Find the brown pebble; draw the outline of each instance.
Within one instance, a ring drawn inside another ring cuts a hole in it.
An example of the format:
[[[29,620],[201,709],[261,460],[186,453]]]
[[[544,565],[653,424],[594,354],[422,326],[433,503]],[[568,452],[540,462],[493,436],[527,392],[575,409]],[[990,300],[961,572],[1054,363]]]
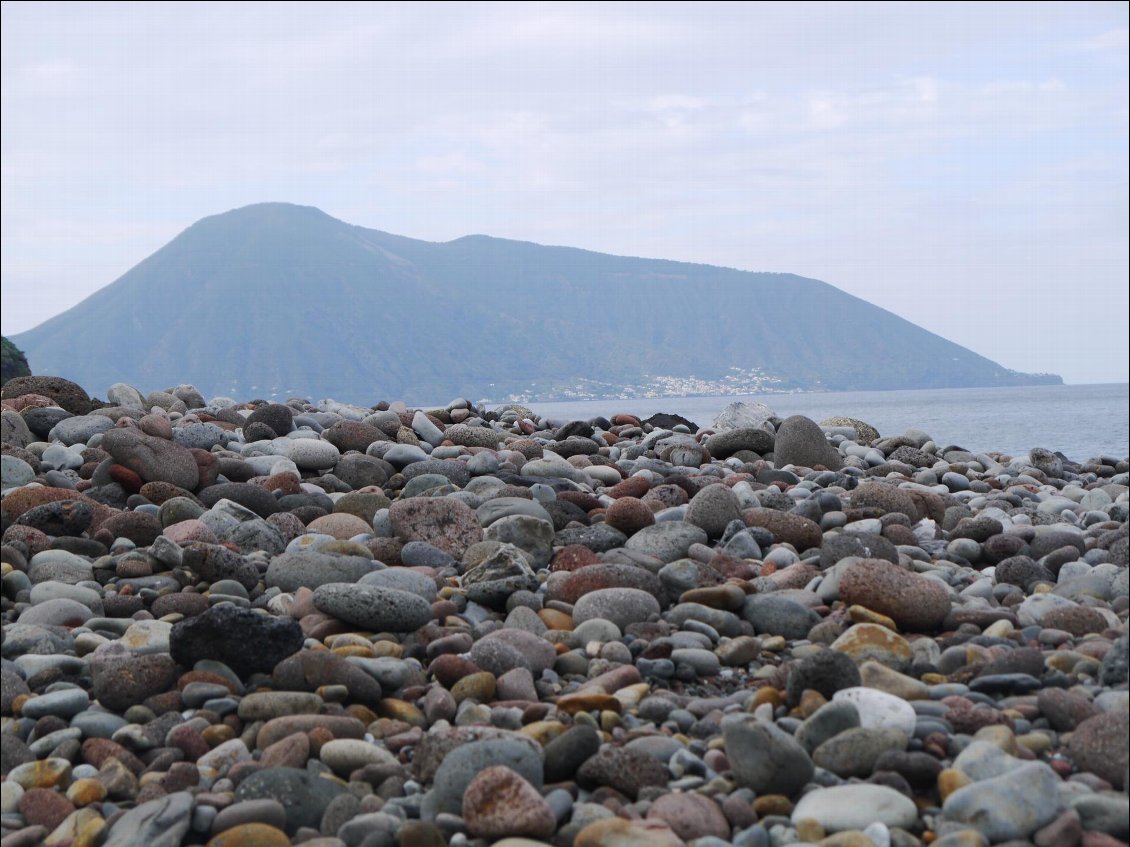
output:
[[[943,803],[947,797],[955,791],[963,787],[972,783],[972,781],[967,775],[962,772],[952,768],[945,768],[939,774],[937,780],[937,785],[940,799]]]
[[[791,815],[793,808],[793,803],[787,796],[783,795],[770,794],[757,797],[753,802],[753,808],[759,817],[764,817],[770,815],[781,815],[786,816]]]
[[[784,703],[781,691],[771,686],[765,686],[757,690],[748,710],[753,711],[762,705],[768,703],[775,709]]]
[[[674,832],[688,843],[700,837],[713,836],[728,842],[732,829],[722,810],[714,799],[693,793],[675,792],[661,796],[653,802],[647,813],[647,818],[659,818],[665,820]]]
[[[319,726],[311,729],[306,733],[311,757],[316,757],[320,756],[322,746],[335,738],[334,734],[325,727]]]
[[[558,610],[554,609],[543,608],[536,613],[549,630],[567,631],[571,631],[574,627],[572,616]]]
[[[403,721],[413,726],[427,728],[427,722],[421,710],[414,704],[406,701],[393,698],[388,698],[378,703],[378,711],[381,716]]]
[[[222,724],[209,726],[201,732],[201,736],[208,744],[210,748],[214,748],[236,736],[235,731],[229,726]]]
[[[869,623],[879,625],[898,633],[898,628],[894,621],[888,616],[871,610],[861,605],[853,605],[848,608],[849,616],[853,623]]]
[[[145,765],[138,757],[121,745],[109,739],[101,738],[90,738],[83,742],[81,753],[83,761],[101,770],[108,759],[114,759],[120,762],[134,774],[139,774],[145,769]]]
[[[613,695],[590,691],[588,692],[579,692],[561,696],[557,699],[556,704],[558,711],[568,714],[575,714],[579,712],[587,712],[595,710],[610,711],[619,714],[622,706],[619,700]]]
[[[189,789],[198,786],[200,775],[195,763],[187,761],[173,763],[160,783],[167,793],[172,793]]]
[[[568,545],[560,548],[553,556],[550,563],[550,571],[573,571],[592,564],[597,564],[602,560],[590,549],[581,545]]]
[[[811,842],[817,842],[824,838],[826,834],[823,826],[816,820],[809,818],[803,818],[795,823],[798,838],[802,841]]]
[[[576,834],[573,843],[574,847],[608,847],[612,845],[619,847],[685,847],[685,842],[675,834],[665,822],[657,819],[628,821],[618,816],[595,821],[587,825]]]
[[[480,771],[468,784],[463,797],[462,813],[469,832],[477,837],[498,838],[508,836],[524,836],[543,839],[550,837],[556,829],[556,821],[553,811],[538,790],[512,769],[502,766],[493,766]]]
[[[208,742],[194,726],[187,724],[181,724],[170,731],[167,737],[167,744],[184,752],[186,760],[195,761],[210,750]]]
[[[431,823],[415,820],[409,820],[401,825],[398,829],[396,836],[398,847],[446,847],[447,841],[440,829]]]
[[[345,708],[345,715],[356,719],[367,725],[377,720],[378,716],[373,710],[361,704],[351,704]]]
[[[467,699],[472,699],[482,703],[488,703],[494,699],[496,688],[496,680],[494,675],[486,670],[466,676],[457,681],[451,689],[451,693],[457,704]]]
[[[19,800],[18,809],[28,826],[43,826],[52,831],[58,826],[75,810],[75,806],[62,794],[47,788],[32,788],[27,790]]]
[[[334,738],[363,738],[366,726],[360,721],[352,717],[320,715],[291,715],[272,719],[263,724],[256,736],[256,746],[260,749],[264,749],[284,737],[294,732],[308,732],[316,728],[324,729]]]
[[[829,701],[819,692],[811,689],[806,689],[801,696],[800,702],[797,707],[798,714],[803,718],[807,718],[811,716],[821,707]]]
[[[747,594],[738,585],[731,583],[719,585],[695,588],[684,592],[678,600],[682,603],[698,603],[709,607],[732,611],[736,611],[743,607]]]
[[[206,847],[290,847],[290,839],[285,832],[272,826],[261,823],[248,823],[235,826],[217,835],[207,842]]]
[[[260,762],[264,768],[287,767],[303,768],[310,757],[311,744],[307,733],[298,732],[285,737],[266,748],[261,753]]]
[[[76,807],[80,808],[105,799],[108,793],[105,785],[95,778],[83,778],[75,781],[69,786],[66,792],[67,799]]]
[[[734,831],[745,829],[755,824],[759,818],[751,802],[736,796],[729,796],[722,802],[722,811],[732,826]]]

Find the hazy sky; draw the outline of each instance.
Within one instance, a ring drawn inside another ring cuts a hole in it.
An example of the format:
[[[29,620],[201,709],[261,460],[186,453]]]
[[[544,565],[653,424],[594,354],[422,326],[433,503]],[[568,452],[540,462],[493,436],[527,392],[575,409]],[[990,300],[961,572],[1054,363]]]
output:
[[[1128,3],[1100,3],[442,4],[218,3],[73,4],[21,2],[2,6],[2,330],[9,335],[30,328],[106,285],[201,217],[268,199],[312,205],[351,223],[439,242],[472,233],[817,277],[1017,370],[1060,372],[1068,382],[1128,381]]]

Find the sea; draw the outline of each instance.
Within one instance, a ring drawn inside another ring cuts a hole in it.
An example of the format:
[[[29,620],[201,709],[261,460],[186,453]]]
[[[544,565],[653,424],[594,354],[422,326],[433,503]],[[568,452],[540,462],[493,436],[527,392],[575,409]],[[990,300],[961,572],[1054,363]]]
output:
[[[1130,384],[1053,385],[1025,387],[806,393],[730,396],[699,396],[530,403],[526,405],[544,418],[572,420],[626,413],[647,417],[656,412],[676,413],[706,428],[727,404],[737,401],[765,403],[781,418],[799,414],[818,421],[834,416],[850,416],[869,423],[885,436],[900,434],[911,428],[926,431],[940,447],[954,445],[976,452],[996,451],[1015,456],[1038,446],[1060,452],[1076,463],[1100,456],[1123,458],[1130,456]]]

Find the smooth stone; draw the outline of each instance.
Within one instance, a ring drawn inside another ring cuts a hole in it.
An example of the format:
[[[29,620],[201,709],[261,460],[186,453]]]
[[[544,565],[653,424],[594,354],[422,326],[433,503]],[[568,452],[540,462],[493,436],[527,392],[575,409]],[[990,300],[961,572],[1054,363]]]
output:
[[[838,452],[828,441],[822,429],[812,420],[800,415],[794,415],[784,420],[778,428],[774,443],[774,458],[776,466],[795,465],[805,467],[814,467],[821,465],[833,471],[840,470],[843,466],[843,461]]]
[[[187,448],[168,440],[143,433],[139,429],[125,428],[112,428],[101,434],[100,448],[110,453],[115,462],[133,471],[145,482],[159,481],[166,482],[189,491],[194,490],[200,482],[200,469],[192,452]]]
[[[502,629],[490,633],[475,642],[471,650],[471,659],[478,667],[499,677],[515,668],[524,667],[536,676],[552,666],[556,658],[555,648],[548,641],[524,630]]]
[[[36,626],[55,626],[72,628],[83,625],[89,619],[94,616],[94,612],[86,605],[76,600],[64,597],[60,597],[52,599],[44,600],[38,604],[30,606],[19,615],[19,623]]]
[[[450,751],[443,759],[435,773],[434,784],[437,811],[461,814],[464,794],[474,777],[487,768],[495,766],[505,766],[514,771],[539,791],[543,783],[543,760],[540,746],[521,736],[512,735],[505,737],[485,739],[464,744]]]
[[[476,837],[495,838],[502,836],[526,836],[534,838],[549,838],[557,828],[556,815],[538,790],[514,770],[504,766],[491,766],[476,774],[466,788],[462,802],[462,815],[470,833]]]
[[[239,701],[238,716],[245,721],[264,721],[287,715],[317,713],[323,705],[323,698],[314,693],[287,691],[271,691],[269,692],[257,692],[246,695]]]
[[[658,615],[661,610],[659,603],[655,596],[640,589],[628,588],[606,588],[588,592],[578,599],[573,608],[573,618],[575,625],[594,619],[600,619],[610,621],[622,631],[630,624],[646,621],[652,615]]]
[[[1084,830],[1102,832],[1124,841],[1130,838],[1130,805],[1127,804],[1125,796],[1107,793],[1095,793],[1074,798],[1071,802],[1071,806],[1079,815]]]
[[[582,725],[574,725],[545,745],[544,752],[544,777],[546,782],[553,783],[573,779],[581,765],[599,751],[600,739],[594,727]]]
[[[810,754],[823,743],[845,731],[860,726],[860,712],[852,701],[834,699],[821,706],[797,728],[794,737]]]
[[[311,771],[279,767],[255,771],[241,781],[235,791],[235,800],[272,799],[280,803],[286,811],[285,831],[290,835],[302,827],[318,828],[327,807],[333,799],[346,791],[345,786]]]
[[[635,801],[644,789],[655,786],[665,786],[670,778],[670,771],[650,755],[622,747],[605,747],[585,762],[578,770],[576,780],[582,787],[592,789],[602,786],[609,786]]]
[[[482,526],[486,528],[499,519],[513,515],[526,515],[552,522],[552,518],[543,506],[538,502],[520,497],[498,497],[487,500],[476,509],[476,514]]]
[[[912,632],[932,632],[942,625],[951,608],[949,593],[941,583],[907,570],[883,559],[859,559],[842,571],[839,578],[839,598],[849,604],[858,604],[893,619],[900,628]]]
[[[286,811],[277,800],[246,800],[225,807],[218,812],[212,822],[211,831],[215,834],[249,823],[265,823],[278,829],[286,826]]]
[[[230,827],[221,832],[208,841],[206,847],[289,847],[291,840],[281,828],[260,822],[253,822],[240,824]],[[213,820],[213,829],[215,824]]]
[[[702,847],[708,847],[701,841],[711,838],[719,839],[723,843],[729,843],[731,827],[718,803],[713,799],[696,793],[666,793],[653,802],[647,813],[648,818],[658,818],[665,821],[677,835],[689,843],[698,839]]]
[[[381,570],[375,570],[371,571],[358,580],[358,584],[394,589],[416,594],[429,603],[434,602],[437,592],[436,581],[431,577],[419,572],[405,568],[388,568]]]
[[[900,698],[875,689],[863,687],[852,687],[837,691],[833,696],[833,701],[848,701],[854,703],[858,710],[862,727],[869,729],[898,729],[909,737],[914,734],[917,716],[912,706]]]
[[[871,729],[859,727],[846,730],[827,740],[812,752],[812,759],[816,765],[843,778],[865,778],[871,776],[880,757],[891,751],[904,751],[907,746],[908,735],[897,729]]]
[[[391,766],[399,764],[395,755],[382,747],[359,739],[337,739],[323,743],[318,757],[335,772],[347,776],[353,771],[368,765]]]
[[[1080,723],[1072,733],[1066,750],[1079,768],[1093,772],[1110,783],[1116,788],[1124,790],[1130,754],[1128,743],[1130,720],[1126,710],[1116,712],[1106,712],[1088,718]]]
[[[81,730],[69,727],[43,735],[28,745],[29,752],[38,757],[47,755],[54,751],[65,742],[72,741],[77,742],[81,740]]]
[[[553,551],[554,530],[552,521],[526,514],[512,514],[500,517],[492,522],[485,528],[484,537],[489,540],[512,544],[525,553],[529,559],[532,567],[539,569],[547,566]]]
[[[880,785],[856,784],[833,786],[813,791],[800,798],[791,813],[791,820],[795,825],[804,820],[814,820],[827,832],[833,833],[849,830],[860,830],[876,822],[880,822],[891,828],[913,829],[917,822],[919,811],[912,800],[894,789]]]
[[[991,741],[976,738],[969,743],[953,761],[952,768],[974,780],[983,780],[999,776],[1015,770],[1023,764],[1024,760],[1018,758],[1005,751],[1001,746]]]
[[[589,821],[576,835],[573,842],[574,847],[686,847],[686,842],[679,838],[666,822],[658,818],[630,821],[617,817]]]
[[[111,738],[116,731],[129,723],[126,719],[116,714],[90,709],[75,716],[71,721],[71,726],[82,730],[84,738]]]
[[[807,752],[795,739],[774,725],[762,723],[752,716],[732,715],[723,719],[722,728],[726,752],[738,785],[750,788],[759,793],[779,793],[792,797],[812,778],[814,766]]]
[[[943,807],[943,815],[946,819],[974,826],[992,842],[1025,838],[1057,817],[1058,811],[1057,804],[1048,800],[1057,796],[1060,779],[1049,766],[1041,762],[1028,762],[999,776],[980,780],[958,789],[946,797]]]
[[[721,664],[717,655],[711,650],[696,648],[681,648],[672,651],[671,659],[677,666],[681,663],[685,663],[694,669],[697,675],[701,677],[708,677],[715,676],[721,671]]]
[[[0,485],[4,490],[21,487],[35,479],[35,472],[29,464],[15,456],[5,454],[0,457]]]
[[[831,644],[831,649],[845,653],[859,664],[870,659],[900,672],[910,669],[913,659],[913,650],[905,638],[880,625],[871,623],[859,623],[851,627]]]
[[[141,843],[149,847],[178,847],[190,826],[193,807],[193,796],[187,792],[176,792],[167,796],[149,801],[128,811],[112,824],[102,847],[135,847]]]
[[[293,462],[300,470],[315,471],[333,468],[341,459],[341,453],[338,448],[329,442],[310,438],[279,438],[272,443],[278,453]]]
[[[652,556],[665,563],[672,562],[686,557],[693,544],[706,544],[708,540],[707,532],[697,526],[678,520],[667,521],[643,528],[630,537],[623,546],[629,549]]]
[[[73,688],[60,690],[35,696],[24,703],[21,712],[23,717],[36,720],[49,715],[53,715],[68,720],[88,708],[90,704],[90,696],[80,688]]]
[[[402,590],[371,585],[340,583],[331,583],[320,586],[314,590],[313,603],[318,610],[352,624],[374,631],[409,632],[420,628],[433,618],[430,604],[419,595]]]
[[[787,639],[805,639],[809,632],[821,619],[817,613],[796,600],[786,596],[779,596],[774,593],[748,595],[746,599],[741,614],[743,619],[751,623],[758,634],[781,636]]]

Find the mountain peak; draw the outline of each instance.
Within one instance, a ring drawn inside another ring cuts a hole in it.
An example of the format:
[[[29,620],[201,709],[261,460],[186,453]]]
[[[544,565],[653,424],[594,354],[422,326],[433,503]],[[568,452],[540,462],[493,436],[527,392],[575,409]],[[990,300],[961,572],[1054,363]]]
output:
[[[1049,380],[1016,373],[827,284],[787,274],[755,273],[703,265],[624,257],[474,235],[435,244],[351,225],[313,207],[274,202],[255,204],[204,218],[114,282],[73,308],[14,339],[41,373],[59,375],[96,388],[124,381],[150,391],[190,380],[208,394],[326,397],[370,403],[382,398],[434,403],[455,396],[536,399],[594,396],[660,396],[666,393],[749,393],[770,389],[832,390],[1006,385]]]

